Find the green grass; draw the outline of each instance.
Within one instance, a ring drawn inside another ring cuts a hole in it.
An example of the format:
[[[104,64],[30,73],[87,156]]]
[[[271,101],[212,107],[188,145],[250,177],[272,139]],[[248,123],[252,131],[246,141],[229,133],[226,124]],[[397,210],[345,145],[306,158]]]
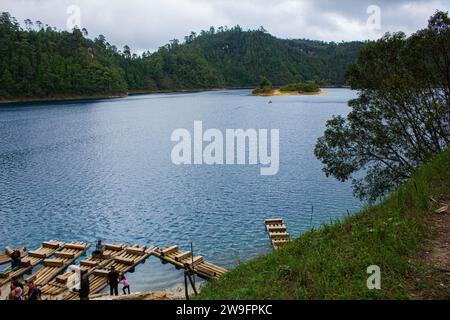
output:
[[[430,266],[414,258],[422,248],[424,237],[433,230],[426,222],[426,217],[432,212],[433,204],[430,198],[438,199],[450,195],[450,148],[416,172],[411,179],[379,205],[369,207],[357,214],[348,218],[306,233],[278,251],[240,265],[218,280],[207,283],[197,299],[258,299],[416,299],[415,293],[433,291],[433,271]],[[366,283],[368,277],[367,268],[372,265],[378,265],[381,269],[382,290],[368,290]]]

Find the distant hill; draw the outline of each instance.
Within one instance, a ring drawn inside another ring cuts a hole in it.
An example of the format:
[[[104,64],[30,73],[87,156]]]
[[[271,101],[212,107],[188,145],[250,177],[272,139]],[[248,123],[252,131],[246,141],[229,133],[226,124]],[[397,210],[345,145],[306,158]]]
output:
[[[363,42],[329,43],[307,40],[285,40],[279,39],[262,30],[250,31],[244,31],[239,27],[228,29],[211,30],[207,32],[202,32],[198,37],[194,34],[185,38],[184,42],[173,41],[145,58],[151,65],[148,69],[153,86],[160,89],[183,88],[194,88],[256,86],[264,76],[277,85],[314,80],[318,83],[332,85],[345,85],[345,71],[350,64],[356,61],[360,49],[364,44]],[[141,84],[136,87],[145,88],[145,85]]]
[[[238,26],[229,29],[221,27],[216,30],[211,27],[209,31],[202,31],[199,35],[192,33],[182,41],[174,40],[153,53],[147,52],[140,56],[131,53],[130,47],[126,46],[121,50],[107,42],[104,36],[99,36],[93,40],[87,38],[87,30],[57,31],[50,27],[40,24],[32,25],[29,21],[25,30],[7,12],[0,15],[0,54],[2,58],[0,65],[0,100],[23,98],[38,98],[66,96],[87,96],[121,94],[131,91],[144,91],[204,89],[222,87],[256,86],[264,76],[277,85],[313,80],[320,84],[337,85],[345,85],[345,71],[350,64],[356,61],[362,42],[334,43],[306,40],[282,40],[271,35],[263,29],[244,31]]]

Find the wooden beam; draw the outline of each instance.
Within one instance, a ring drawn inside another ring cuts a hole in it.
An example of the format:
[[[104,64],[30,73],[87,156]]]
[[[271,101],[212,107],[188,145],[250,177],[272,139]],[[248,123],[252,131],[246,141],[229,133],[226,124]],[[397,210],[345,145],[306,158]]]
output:
[[[123,246],[121,245],[105,244],[105,249],[108,250],[117,251],[121,251],[123,248]]]
[[[128,265],[134,265],[134,260],[129,258],[119,257],[114,257],[114,261],[121,264]]]
[[[64,265],[64,264],[63,260],[59,259],[45,259],[43,262],[44,266],[49,267],[63,267]]]
[[[80,262],[80,266],[95,267],[99,264],[98,262],[89,260],[83,260],[81,261]]]
[[[73,259],[75,256],[75,254],[66,252],[55,252],[54,255],[55,257],[65,259]]]
[[[37,258],[39,259],[43,259],[47,258],[47,255],[48,254],[35,251],[29,251],[28,254],[29,257]]]
[[[145,249],[146,248],[132,247],[127,247],[126,250],[127,253],[135,255],[139,255],[142,256],[146,254]]]
[[[59,242],[53,241],[46,241],[48,242],[43,242],[42,247],[47,248],[55,249],[59,248],[61,244]]]
[[[188,251],[190,252],[184,252],[179,254],[175,256],[175,260],[178,261],[180,261],[184,259],[188,258],[192,256],[192,252]]]
[[[283,219],[279,218],[275,219],[269,219],[265,220],[265,224],[267,225],[268,224],[281,224],[283,223]]]
[[[179,249],[179,247],[177,246],[171,246],[173,247],[169,247],[165,249],[164,249],[161,251],[162,255],[167,255],[178,251]]]
[[[64,244],[64,246],[63,247],[67,249],[84,250],[88,249],[87,248],[87,246],[83,244],[79,244],[67,243],[69,244]]]
[[[190,261],[187,263],[185,263],[185,266],[191,268],[197,266],[197,265],[202,263],[204,262],[204,258],[201,256],[197,256],[196,258],[195,256],[192,262]]]

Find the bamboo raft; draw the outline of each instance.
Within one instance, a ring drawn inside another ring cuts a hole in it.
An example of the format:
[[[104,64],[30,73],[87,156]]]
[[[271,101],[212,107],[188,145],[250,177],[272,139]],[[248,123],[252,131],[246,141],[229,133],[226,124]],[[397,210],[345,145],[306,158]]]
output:
[[[152,254],[158,257],[163,261],[174,265],[178,268],[182,268],[186,270],[190,271],[198,275],[203,278],[208,279],[217,279],[225,274],[228,271],[207,261],[201,256],[192,257],[192,252],[188,251],[181,251],[178,246],[172,246],[164,249],[156,249]]]
[[[266,219],[265,222],[266,229],[269,235],[269,237],[271,241],[273,249],[276,250],[290,241],[290,237],[288,232],[287,234],[287,228],[285,224],[284,223],[283,219]]]
[[[22,260],[22,266],[16,270],[8,271],[4,272],[0,272],[0,288],[9,282],[14,278],[18,277],[32,270],[34,266],[39,264],[52,255],[64,244],[60,242],[54,241],[49,241],[47,242],[43,242],[41,247],[35,251],[29,251],[26,256]]]
[[[97,255],[93,255],[88,259],[80,261],[79,266],[81,270],[86,272],[89,277],[95,269],[103,268],[112,261],[114,257],[124,253],[125,251],[126,245],[122,244],[121,245],[105,244],[103,253],[99,256]],[[41,291],[43,295],[56,296],[64,293],[68,288],[67,283],[71,275],[72,277],[72,272],[67,272],[63,274],[58,276],[48,283],[42,287]]]
[[[24,280],[27,282],[33,281],[36,285],[43,286],[54,278],[88,250],[90,248],[90,244],[79,242],[72,243],[67,243],[63,245],[61,250],[54,252],[54,258],[50,259],[45,259],[43,262],[44,267],[40,269],[29,277]]]
[[[147,248],[136,246],[131,247],[127,247],[120,253],[112,258],[111,261],[104,266],[93,271],[89,278],[90,288],[90,295],[98,293],[105,288],[108,284],[107,276],[111,267],[114,266],[117,272],[125,274],[147,259],[154,251],[157,248],[153,246]],[[63,300],[78,300],[78,293],[70,292],[63,297]]]

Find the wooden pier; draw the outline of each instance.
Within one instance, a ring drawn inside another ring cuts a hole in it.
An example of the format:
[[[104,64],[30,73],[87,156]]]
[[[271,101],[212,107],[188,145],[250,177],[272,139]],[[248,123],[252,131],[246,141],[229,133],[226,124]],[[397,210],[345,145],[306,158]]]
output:
[[[202,256],[193,257],[191,251],[181,251],[178,246],[172,246],[161,250],[160,249],[155,250],[153,254],[161,259],[161,260],[194,273],[205,279],[217,279],[227,272],[227,270],[211,263],[206,261]]]
[[[46,259],[55,253],[65,243],[54,241],[43,242],[41,247],[35,251],[29,251],[26,256],[22,260],[22,266],[18,268],[13,270],[9,269],[4,270],[0,272],[0,288],[9,282],[14,278],[18,277],[26,273],[31,271],[35,266],[41,263]]]
[[[127,247],[118,254],[112,257],[110,262],[100,268],[94,269],[89,277],[90,289],[90,294],[96,294],[103,290],[108,284],[107,276],[111,267],[114,266],[117,272],[125,274],[147,259],[157,247],[152,246],[147,248],[136,246],[131,247]],[[70,292],[63,296],[63,300],[78,300],[78,293]]]
[[[267,231],[274,250],[276,250],[290,241],[290,237],[288,232],[287,234],[287,228],[283,220],[284,219],[278,218],[280,219],[269,219],[265,220],[265,224],[266,228]]]
[[[113,258],[121,254],[125,251],[126,245],[122,244],[121,245],[105,244],[104,247],[104,251],[100,254],[93,255],[87,259],[80,261],[79,266],[80,270],[84,271],[89,276],[97,269],[103,268],[112,261]],[[43,295],[55,297],[64,293],[68,288],[68,283],[69,279],[74,273],[70,271],[58,276],[54,279],[42,287],[41,291]]]
[[[172,246],[161,250],[155,246],[141,247],[137,245],[131,246],[123,244],[105,244],[102,254],[97,253],[86,259],[79,261],[77,267],[86,273],[89,278],[90,288],[90,294],[93,295],[101,292],[108,284],[107,278],[110,268],[114,266],[116,271],[124,274],[131,271],[138,265],[143,262],[152,255],[178,268],[183,269],[206,279],[217,279],[228,271],[207,261],[201,256],[193,256],[190,251],[183,251],[177,246]],[[23,279],[27,282],[32,281],[40,287],[44,299],[78,300],[78,293],[69,291],[74,280],[73,276],[75,268],[66,269],[86,253],[91,245],[81,242],[66,243],[55,241],[43,242],[41,247],[35,251],[27,252],[23,249],[22,266],[13,270],[6,268],[0,272],[0,288],[12,280],[32,271],[35,266],[41,264],[44,266]],[[4,263],[10,262],[9,256],[12,252],[9,247],[1,257]]]
[[[61,250],[56,251],[53,255],[54,257],[50,259],[46,259],[42,262],[44,266],[35,273],[25,279],[26,283],[27,282],[33,281],[36,285],[40,286],[44,285],[55,278],[60,273],[64,270],[70,265],[78,258],[85,253],[90,248],[90,244],[79,242],[73,243],[67,243],[63,245]]]

